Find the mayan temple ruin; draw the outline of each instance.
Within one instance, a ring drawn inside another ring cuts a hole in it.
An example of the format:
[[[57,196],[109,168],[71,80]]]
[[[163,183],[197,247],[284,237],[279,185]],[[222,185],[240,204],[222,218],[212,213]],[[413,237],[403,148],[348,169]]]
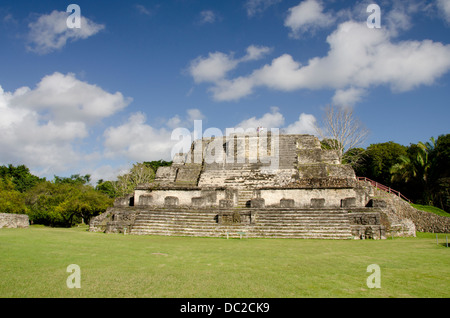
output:
[[[225,137],[205,138],[193,142],[189,153],[177,154],[171,166],[158,168],[154,182],[137,186],[133,194],[116,200],[115,205],[91,221],[90,231],[144,235],[162,235],[216,237],[345,239],[384,239],[387,235],[406,236],[415,236],[415,224],[404,215],[411,209],[409,204],[393,195],[382,193],[367,182],[358,180],[351,166],[340,164],[335,150],[322,149],[319,138],[309,135],[286,135],[258,132],[254,134],[236,134]]]

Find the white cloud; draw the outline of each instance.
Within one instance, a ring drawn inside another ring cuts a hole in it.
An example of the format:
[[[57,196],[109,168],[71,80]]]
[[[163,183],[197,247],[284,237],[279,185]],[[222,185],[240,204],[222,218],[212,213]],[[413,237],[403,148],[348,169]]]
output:
[[[411,90],[422,85],[431,85],[438,78],[450,70],[450,46],[429,40],[417,41],[402,41],[395,44],[392,40],[393,35],[387,28],[377,29],[369,29],[365,24],[352,21],[348,21],[340,24],[334,32],[326,38],[330,48],[326,56],[312,58],[304,65],[298,62],[289,54],[284,54],[272,60],[271,64],[267,64],[246,76],[240,76],[233,79],[225,78],[226,72],[221,73],[221,81],[212,81],[215,85],[209,89],[213,94],[214,99],[219,101],[230,100],[236,100],[252,94],[256,87],[264,87],[284,91],[292,91],[302,89],[331,89],[336,90],[335,100],[342,101],[357,102],[365,91],[374,86],[383,85],[390,87],[392,91],[401,92]]]
[[[288,10],[288,15],[286,19],[284,25],[292,30],[290,35],[294,37],[298,37],[302,33],[314,31],[314,30],[332,25],[335,21],[335,17],[331,14],[323,12],[323,6],[321,2],[316,0],[305,0],[307,1],[300,2],[297,6],[293,7]]]
[[[270,113],[265,113],[261,118],[252,117],[248,119],[242,121],[234,128],[241,128],[245,129],[252,128],[256,129],[259,127],[263,127],[268,129],[273,128],[279,128],[284,125],[285,120],[283,115],[279,111],[278,107],[272,107]]]
[[[281,0],[247,0],[244,5],[246,9],[248,17],[252,17],[258,14],[260,14],[266,10],[271,6],[281,2]]]
[[[191,62],[189,69],[191,75],[196,83],[207,82],[215,82],[224,78],[228,72],[236,67],[239,61],[234,60],[232,56],[219,52],[209,53],[209,57],[199,57]]]
[[[0,110],[2,115],[0,121],[0,134],[2,137],[0,140],[0,162],[3,164],[26,164],[38,170],[42,173],[47,173],[51,168],[55,171],[62,171],[64,167],[71,166],[80,156],[73,148],[71,143],[86,137],[88,132],[85,124],[80,122],[55,123],[51,121],[46,121],[42,122],[42,116],[38,113],[32,110],[11,105],[17,94],[5,92],[0,87]]]
[[[55,11],[54,11],[49,14],[43,14],[35,21],[30,23],[29,26],[28,40],[30,44],[28,47],[29,50],[40,54],[46,54],[64,47],[68,41],[76,41],[81,39],[85,39],[95,34],[104,29],[104,25],[98,24],[87,18],[81,15],[81,28],[68,28],[67,23],[67,19],[70,14],[66,12]]]
[[[234,53],[227,54],[220,52],[209,53],[208,57],[198,57],[191,62],[189,68],[189,72],[196,83],[207,82],[214,82],[219,83],[225,78],[228,72],[236,68],[241,63],[260,59],[272,50],[268,47],[251,45],[246,50],[246,55],[238,59],[234,58]]]
[[[272,49],[268,47],[251,45],[246,50],[247,54],[238,61],[241,62],[252,61],[260,59],[265,55],[271,52]]]
[[[95,153],[85,153],[79,149],[80,142],[84,142],[89,136],[89,128],[98,121],[113,114],[126,106],[128,102],[119,92],[113,95],[94,85],[79,81],[72,74],[64,75],[57,73],[44,77],[34,90],[24,86],[13,92],[5,92],[0,87],[0,133],[1,137],[0,142],[0,164],[25,164],[40,174],[55,173],[69,169],[78,165],[82,162],[90,161],[98,157]],[[82,90],[86,95],[80,93]]]
[[[200,12],[200,19],[199,23],[202,24],[213,23],[215,22],[217,18],[215,13],[211,10],[204,10]]]
[[[232,82],[226,79],[227,74],[234,69],[241,63],[259,60],[273,50],[269,47],[252,45],[246,48],[246,54],[240,58],[235,58],[233,53],[227,54],[220,52],[209,53],[208,57],[199,57],[190,62],[189,73],[193,78],[196,83],[209,82],[215,83],[215,86],[211,89],[216,100],[228,100],[237,99],[252,92],[251,91],[251,87],[248,86],[246,80],[241,81],[237,78]]]
[[[351,88],[345,89],[340,89],[336,90],[335,94],[333,97],[333,103],[336,105],[346,107],[350,107],[359,102],[366,93],[366,90],[359,88],[349,87]]]
[[[83,169],[83,170],[79,172],[82,175],[90,174],[91,178],[90,183],[94,185],[101,179],[105,181],[116,181],[118,176],[126,174],[132,168],[132,164],[123,164],[118,166],[114,166],[109,164],[105,164],[98,167],[87,167]]]
[[[171,131],[164,128],[156,129],[146,123],[146,116],[142,113],[134,113],[129,117],[127,122],[117,127],[110,127],[105,130],[104,134],[105,142],[104,140],[105,154],[106,158],[115,158],[119,157],[138,162],[163,159],[170,160],[170,151],[174,144],[171,140]]]
[[[104,133],[104,145],[106,158],[123,158],[138,162],[156,160],[162,159],[167,160],[171,160],[171,151],[178,140],[171,140],[172,131],[177,128],[192,128],[194,120],[201,120],[206,117],[197,109],[188,109],[184,118],[181,118],[180,115],[176,115],[169,119],[162,128],[155,128],[148,124],[145,114],[139,112],[130,115],[127,121],[121,125],[107,128]]]
[[[205,117],[201,112],[199,109],[189,109],[186,111],[188,116],[187,119],[188,123],[190,123],[189,128],[191,124],[192,125],[194,120],[201,120],[205,118]]]
[[[316,135],[317,133],[316,119],[314,115],[311,114],[301,113],[298,120],[295,122],[289,125],[284,129],[283,130],[284,133],[289,134],[305,134]]]
[[[436,4],[442,15],[449,24],[450,22],[450,0],[437,0]]]
[[[46,76],[39,82],[36,88],[32,90],[26,87],[22,88],[16,92],[15,97],[11,102],[12,106],[17,106],[39,112],[49,112],[53,120],[57,122],[77,121],[86,122],[93,122],[106,117],[110,116],[126,107],[132,101],[131,98],[126,98],[119,92],[112,94],[105,91],[99,87],[79,80],[71,72],[65,75],[55,71],[54,74]]]
[[[252,94],[253,90],[254,84],[251,79],[244,77],[241,77],[231,80],[223,80],[219,82],[216,82],[214,86],[209,89],[213,94],[213,98],[217,101],[225,101],[238,100],[243,97]]]

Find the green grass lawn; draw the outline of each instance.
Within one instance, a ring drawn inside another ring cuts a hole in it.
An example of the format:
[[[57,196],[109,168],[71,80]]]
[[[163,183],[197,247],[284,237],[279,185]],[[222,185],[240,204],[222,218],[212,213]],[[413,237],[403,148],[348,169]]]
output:
[[[375,241],[270,239],[229,239],[122,235],[87,232],[86,227],[63,229],[32,226],[27,229],[0,229],[0,297],[111,297],[230,298],[241,298],[360,297],[450,297],[450,248],[444,247],[445,235],[440,233],[438,246],[435,234],[418,233],[417,238],[399,238]],[[69,264],[78,264],[81,270],[81,288],[69,289],[65,283],[70,274],[66,270]],[[366,268],[371,264],[379,264],[381,272],[381,289],[369,289],[366,282],[370,274]]]

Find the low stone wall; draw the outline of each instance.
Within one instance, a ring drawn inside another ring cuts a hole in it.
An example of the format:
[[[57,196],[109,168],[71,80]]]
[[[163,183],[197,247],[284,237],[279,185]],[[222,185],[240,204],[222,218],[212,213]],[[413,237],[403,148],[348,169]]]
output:
[[[412,221],[416,225],[416,230],[420,232],[443,233],[450,233],[450,217],[441,216],[431,213],[415,209],[413,210],[408,210],[404,212],[404,215]]]
[[[404,227],[408,222],[412,225],[410,231],[428,232],[435,233],[450,233],[450,217],[441,216],[427,212],[418,210],[413,207],[407,202],[392,194],[388,194],[380,190],[376,190],[377,197],[388,202],[387,207],[383,209],[390,220],[392,230],[399,231],[400,224]]]
[[[23,214],[0,213],[0,228],[25,228],[29,227],[29,218],[27,215]]]

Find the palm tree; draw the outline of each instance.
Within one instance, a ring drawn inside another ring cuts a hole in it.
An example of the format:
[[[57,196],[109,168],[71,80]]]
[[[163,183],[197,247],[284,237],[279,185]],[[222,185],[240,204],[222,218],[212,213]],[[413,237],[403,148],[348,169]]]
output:
[[[391,181],[394,182],[409,182],[417,177],[418,172],[414,161],[412,161],[410,157],[403,155],[399,156],[400,162],[394,165],[390,168],[391,177]]]
[[[431,168],[432,168],[433,164],[432,160],[430,158],[431,153],[434,151],[436,144],[436,140],[432,136],[429,141],[424,144],[423,142],[419,142],[418,144],[419,148],[423,151],[417,154],[417,159],[416,159],[420,166],[422,171],[421,172],[422,177],[425,184],[427,184],[429,180],[429,176]]]
[[[432,137],[427,143],[419,142],[418,145],[418,150],[414,158],[404,155],[400,156],[400,162],[392,166],[390,169],[392,175],[391,180],[394,182],[401,182],[410,183],[417,182],[421,187],[423,191],[423,199],[426,204],[431,204],[433,200],[433,195],[431,190],[431,186],[429,178],[433,164],[433,160],[431,160],[431,154],[434,150],[436,145],[436,140]]]

